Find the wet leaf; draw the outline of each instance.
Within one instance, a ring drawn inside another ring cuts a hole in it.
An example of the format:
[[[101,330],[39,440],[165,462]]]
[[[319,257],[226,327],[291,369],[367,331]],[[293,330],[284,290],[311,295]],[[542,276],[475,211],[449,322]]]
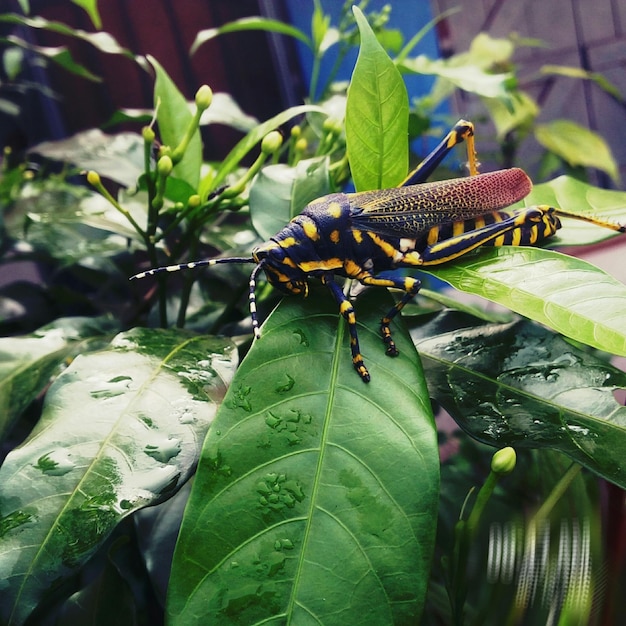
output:
[[[621,487],[626,487],[626,469],[623,462],[626,451],[626,408],[617,402],[613,391],[626,388],[626,374],[602,360],[574,347],[558,335],[530,322],[518,322],[513,324],[480,326],[476,328],[462,328],[417,339],[416,344],[422,357],[431,393],[473,437],[499,447],[505,446],[555,449]]]
[[[236,352],[229,341],[174,331],[137,329],[118,335],[107,350],[78,357],[56,380],[47,393],[42,417],[27,441],[9,454],[0,470],[0,596],[0,621],[20,625],[53,587],[76,572],[88,560],[122,519],[136,510],[170,497],[186,480],[196,464],[202,441],[236,363]]]
[[[394,329],[401,353],[395,360],[385,356],[378,330],[380,318],[392,301],[378,289],[356,300],[361,345],[373,379],[365,385],[352,368],[345,324],[328,292],[314,290],[307,300],[286,297],[262,328],[262,335],[242,363],[206,441],[176,549],[168,598],[170,624],[308,623],[313,615],[317,624],[416,624],[421,611],[431,559],[436,518],[439,466],[433,421],[419,362],[403,329]]]
[[[360,49],[349,87],[346,111],[346,139],[349,146],[348,157],[355,186],[358,191],[395,187],[404,179],[408,170],[408,98],[405,86],[399,71],[381,46],[363,14],[358,8],[353,8],[361,39]]]
[[[443,265],[429,273],[447,282],[460,291],[476,294],[543,324],[574,340],[616,355],[626,355],[626,286],[596,267],[582,260],[545,249],[507,246],[480,250],[478,254],[464,257],[462,262]]]
[[[101,344],[104,334],[113,332],[115,325],[112,320],[87,318],[61,318],[27,336],[0,338],[0,439],[6,434],[13,422],[22,412],[41,392],[49,382],[54,374],[59,372],[63,362],[81,352],[97,349]]]

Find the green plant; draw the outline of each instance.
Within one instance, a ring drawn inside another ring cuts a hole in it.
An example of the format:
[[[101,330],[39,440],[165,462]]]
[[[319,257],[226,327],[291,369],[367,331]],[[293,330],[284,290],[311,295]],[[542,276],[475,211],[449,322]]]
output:
[[[198,91],[195,114],[154,59],[156,125],[149,124],[120,151],[138,157],[139,190],[114,195],[101,167],[87,176],[98,192],[68,183],[66,176],[30,179],[23,194],[9,193],[8,232],[12,241],[20,237],[18,217],[28,216],[29,258],[45,258],[60,273],[101,287],[107,317],[60,319],[28,336],[2,339],[2,435],[8,437],[29,404],[47,389],[43,409],[26,441],[12,450],[0,470],[0,566],[5,573],[1,620],[11,623],[40,620],[53,606],[64,620],[149,615],[149,606],[165,601],[167,570],[160,549],[180,533],[168,588],[167,611],[171,623],[204,623],[208,613],[219,623],[251,623],[272,618],[297,624],[315,614],[320,623],[414,623],[425,605],[425,623],[501,623],[518,611],[510,586],[496,604],[490,596],[505,587],[501,575],[483,586],[489,531],[515,521],[523,528],[519,493],[530,511],[526,537],[546,530],[557,546],[554,523],[575,512],[584,528],[598,525],[596,474],[623,487],[624,412],[613,392],[626,386],[625,374],[584,346],[615,354],[626,354],[624,314],[626,287],[581,260],[545,249],[485,250],[431,273],[460,289],[487,297],[535,321],[505,320],[432,293],[428,312],[413,306],[395,332],[401,355],[394,361],[383,356],[376,328],[392,297],[371,291],[357,298],[362,347],[375,377],[365,390],[350,366],[345,325],[329,297],[285,298],[267,319],[262,334],[232,378],[238,355],[232,340],[204,335],[207,329],[237,338],[248,329],[235,324],[245,313],[246,277],[212,270],[199,277],[182,273],[133,293],[125,281],[138,267],[236,250],[243,232],[269,237],[309,200],[324,194],[346,178],[346,157],[341,125],[315,106],[296,107],[252,129],[220,164],[204,171],[197,136],[202,111],[211,99],[206,87]],[[358,17],[362,51],[348,91],[346,135],[352,172],[359,188],[396,184],[406,171],[409,138],[386,125],[406,100],[400,76],[362,17]],[[460,454],[440,466],[429,395],[437,399],[477,440],[518,449],[517,469],[510,475],[489,478],[488,451],[461,435]],[[603,191],[566,177],[537,187],[528,201],[623,218],[626,194]],[[553,601],[585,620],[589,613],[590,592],[576,605],[572,590],[588,582],[589,568]],[[558,243],[583,243],[608,237],[603,231],[566,224]],[[308,116],[280,147],[273,129],[302,114]],[[182,522],[175,494],[193,473],[200,460]],[[156,327],[171,319],[197,330],[141,328],[141,310]],[[537,604],[529,609],[539,622],[554,607]],[[251,151],[260,157],[250,169],[240,169],[240,160]],[[262,317],[275,302],[274,294],[261,293]],[[377,148],[391,131],[397,137],[382,157]],[[91,570],[94,582],[77,585],[74,576]],[[400,164],[387,180],[380,169],[384,163]],[[466,491],[485,482],[475,505]],[[132,298],[132,312],[110,304]],[[55,294],[67,294],[66,282],[55,280]],[[591,470],[568,469],[567,457]],[[152,160],[158,129],[163,146]],[[358,98],[363,91],[392,97]],[[282,151],[285,162],[266,164]],[[365,117],[364,132],[350,131]],[[67,147],[76,164],[76,142]]]

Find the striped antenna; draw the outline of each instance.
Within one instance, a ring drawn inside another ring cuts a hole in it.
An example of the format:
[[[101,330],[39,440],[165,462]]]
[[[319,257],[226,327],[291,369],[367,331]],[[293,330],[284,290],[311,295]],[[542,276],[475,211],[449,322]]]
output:
[[[555,207],[555,213],[558,215],[587,222],[606,228],[620,232],[626,233],[626,226],[610,220],[593,215],[587,215],[570,212],[557,207]]]
[[[258,263],[251,257],[229,257],[227,258],[221,258],[205,260],[173,265],[159,267],[150,269],[131,276],[129,280],[135,280],[140,279],[157,274],[167,272],[171,273],[183,270],[192,269],[200,267],[213,266],[219,264],[233,264]]]
[[[258,339],[260,335],[259,323],[257,314],[255,293],[258,273],[264,268],[264,264],[263,259],[260,263],[251,257],[229,257],[225,258],[221,258],[205,260],[159,267],[150,269],[131,276],[129,280],[136,280],[166,272],[171,273],[179,271],[223,264],[256,264],[251,273],[249,281],[249,308],[251,317],[254,336]]]

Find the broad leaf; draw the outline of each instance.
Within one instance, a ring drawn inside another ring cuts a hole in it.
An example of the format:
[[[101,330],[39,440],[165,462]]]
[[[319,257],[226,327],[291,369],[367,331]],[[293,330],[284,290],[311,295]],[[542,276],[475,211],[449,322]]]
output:
[[[429,273],[447,282],[460,291],[476,294],[541,323],[577,341],[617,355],[626,355],[626,286],[596,267],[582,260],[549,250],[524,247],[502,247],[482,250],[461,262],[443,265]]]
[[[21,624],[52,588],[72,575],[91,557],[122,519],[137,509],[165,500],[183,484],[195,467],[200,447],[236,361],[236,352],[228,341],[180,332],[137,329],[117,336],[108,350],[79,357],[50,386],[41,419],[27,441],[9,454],[0,470],[0,579],[0,621],[10,624]]]
[[[574,347],[559,336],[530,322],[518,322],[511,324],[460,328],[417,339],[417,346],[423,359],[431,393],[472,436],[499,447],[508,446],[537,448],[548,447],[564,453],[604,478],[626,489],[626,469],[623,462],[626,454],[626,408],[618,403],[614,395],[616,388],[626,388],[626,374],[608,363]]]
[[[528,206],[545,204],[578,214],[596,217],[619,224],[626,224],[626,192],[599,188],[567,176],[561,176],[546,183],[536,185],[528,196],[516,206]],[[561,218],[563,227],[547,242],[558,246],[587,245],[599,242],[617,235],[615,231],[575,219]]]
[[[379,320],[392,300],[375,289],[356,301],[361,344],[373,380],[366,386],[352,368],[345,324],[329,294],[315,290],[307,300],[286,297],[262,328],[262,334],[240,367],[205,444],[176,549],[168,598],[169,624],[258,624],[262,623],[323,624],[415,624],[419,619],[430,567],[436,518],[439,466],[434,427],[419,361],[404,331],[395,328],[401,355],[395,359],[387,358],[378,332]]]
[[[256,177],[250,189],[250,206],[252,222],[255,229],[263,239],[268,239],[281,230],[295,215],[299,214],[307,203],[330,192],[330,183],[327,157],[318,157],[300,161],[295,167],[279,164],[267,166]]]
[[[361,38],[360,49],[348,91],[345,128],[351,172],[357,191],[395,187],[404,179],[408,170],[408,98],[405,85],[398,70],[378,41],[362,12],[357,7],[353,7]]]
[[[184,137],[192,119],[192,114],[188,108],[187,101],[162,66],[152,57],[147,57],[153,67],[156,74],[156,79],[154,89],[154,102],[161,139],[163,144],[168,146],[173,150],[177,147]],[[173,172],[173,176],[183,181],[193,189],[197,188],[200,178],[200,170],[202,163],[202,144],[199,130],[196,130],[180,162],[175,165]]]
[[[55,373],[59,373],[64,360],[71,358],[80,352],[97,349],[104,340],[103,335],[114,330],[114,322],[104,319],[80,318],[61,318],[27,336],[0,338],[0,440],[5,435],[15,419],[42,391]]]
[[[607,173],[615,181],[619,180],[618,168],[610,149],[607,143],[601,136],[586,128],[569,120],[555,120],[548,123],[535,126],[534,130],[535,138],[543,147],[557,155],[572,166],[580,166],[597,168]]]
[[[30,152],[40,154],[46,158],[72,164],[83,170],[95,170],[101,177],[110,179],[127,187],[135,187],[144,170],[144,143],[142,138],[138,133],[124,132],[113,135],[106,134],[98,129],[90,129],[78,133],[66,139],[42,142],[31,148]]]

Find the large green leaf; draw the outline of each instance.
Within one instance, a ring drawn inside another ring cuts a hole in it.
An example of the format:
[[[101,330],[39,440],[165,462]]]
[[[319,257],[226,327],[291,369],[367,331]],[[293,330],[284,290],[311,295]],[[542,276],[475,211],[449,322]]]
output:
[[[170,497],[189,476],[195,466],[206,431],[213,418],[237,357],[231,342],[181,332],[138,329],[118,335],[107,350],[79,357],[58,377],[48,391],[42,417],[29,438],[9,454],[0,470],[0,593],[0,622],[20,625],[53,588],[72,575],[89,559],[123,518],[138,509]]]
[[[546,447],[558,450],[607,479],[626,489],[626,407],[619,404],[614,395],[616,388],[626,388],[626,374],[608,363],[577,348],[550,331],[530,322],[517,322],[512,324],[479,326],[475,328],[458,328],[428,332],[417,340],[417,346],[423,359],[431,394],[453,415],[459,424],[473,436],[492,445],[538,448]]]
[[[185,135],[193,116],[189,109],[185,98],[164,69],[154,57],[147,57],[156,72],[156,79],[154,89],[154,98],[158,124],[162,142],[173,150],[177,147]],[[173,176],[187,183],[193,190],[197,189],[200,178],[200,170],[202,163],[202,144],[199,130],[196,129],[182,158],[174,167]]]
[[[406,88],[398,70],[378,41],[362,12],[355,6],[353,10],[359,29],[361,40],[359,53],[348,91],[345,126],[350,166],[356,189],[360,191],[394,187],[404,179],[408,170],[408,118],[409,108]]]
[[[63,361],[83,351],[97,349],[103,340],[103,335],[114,330],[115,324],[112,320],[87,318],[61,318],[29,335],[18,337],[8,337],[0,339],[0,439],[5,435],[15,419],[42,391],[55,373],[60,371]]]
[[[342,624],[415,624],[419,618],[428,579],[436,520],[439,466],[434,425],[418,359],[404,331],[395,329],[401,355],[396,359],[386,358],[378,330],[380,317],[392,300],[377,289],[356,300],[361,344],[373,380],[366,386],[352,368],[345,324],[329,294],[314,290],[308,300],[286,298],[263,326],[262,334],[240,367],[205,444],[176,548],[168,599],[170,624]]]
[[[447,282],[459,290],[481,296],[546,325],[572,339],[617,355],[626,355],[626,286],[596,267],[582,260],[549,250],[524,247],[502,247],[481,250],[460,262],[443,265],[429,273]]]
[[[622,224],[626,224],[626,192],[604,189],[580,181],[568,176],[561,176],[548,182],[534,186],[530,194],[516,206],[528,206],[545,204],[578,214],[596,217]],[[616,232],[604,227],[592,225],[588,222],[567,218],[561,218],[563,228],[558,231],[555,237],[547,241],[559,246],[582,245],[589,245],[616,236]]]

